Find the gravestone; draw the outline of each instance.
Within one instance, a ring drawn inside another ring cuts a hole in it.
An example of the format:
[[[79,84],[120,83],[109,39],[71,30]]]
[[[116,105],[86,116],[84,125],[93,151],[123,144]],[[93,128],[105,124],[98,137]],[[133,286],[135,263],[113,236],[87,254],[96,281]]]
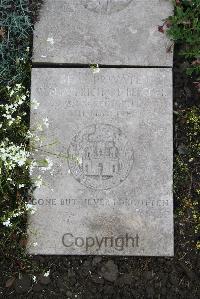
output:
[[[169,256],[173,255],[173,210],[172,187],[172,67],[173,54],[166,49],[171,45],[168,39],[158,31],[158,25],[172,13],[172,6],[169,0],[58,0],[45,0],[40,15],[40,21],[35,25],[33,62],[35,66],[47,63],[55,68],[34,68],[32,72],[32,86],[31,97],[41,102],[38,110],[31,109],[31,129],[36,129],[41,138],[41,145],[34,154],[36,159],[50,158],[53,162],[53,172],[49,171],[43,173],[43,186],[35,189],[32,204],[37,208],[37,212],[29,217],[29,240],[27,248],[31,254],[102,255],[126,255]],[[91,63],[107,65],[95,74],[90,68],[70,68],[68,64],[89,64]],[[42,131],[36,126],[39,121],[47,116],[49,120],[49,128]],[[42,174],[36,169],[32,174],[32,178]],[[65,64],[65,68],[56,68],[59,63]]]
[[[168,0],[69,0],[45,0],[40,15],[40,21],[36,24],[34,38],[34,52],[33,61],[39,63],[69,63],[90,64],[95,63],[109,65],[153,66],[172,66],[173,57],[171,52],[166,50],[172,45],[166,37],[158,31],[158,25],[162,24],[164,19],[172,14],[172,3]]]
[[[48,116],[49,122],[49,128],[40,133],[43,143],[36,153],[36,157],[49,157],[54,163],[52,176],[49,172],[43,174],[44,184],[35,190],[33,203],[37,208],[37,212],[29,218],[29,236],[28,251],[33,254],[94,255],[126,255],[169,256],[173,255],[173,211],[172,188],[172,72],[171,68],[102,68],[99,73],[93,73],[90,68],[35,68],[32,72],[32,99],[37,99],[40,103],[38,110],[31,110],[31,128],[35,128],[36,122]],[[107,9],[109,14],[113,11],[121,8],[110,5]],[[103,13],[104,7],[98,6],[94,9]],[[93,9],[93,1],[88,1],[88,8]],[[130,1],[124,1],[128,7]]]

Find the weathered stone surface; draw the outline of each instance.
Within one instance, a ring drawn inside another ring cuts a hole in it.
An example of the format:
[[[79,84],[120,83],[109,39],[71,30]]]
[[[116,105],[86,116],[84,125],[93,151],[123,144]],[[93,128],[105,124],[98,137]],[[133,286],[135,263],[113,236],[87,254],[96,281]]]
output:
[[[43,143],[37,154],[46,157],[50,156],[54,163],[54,175],[44,174],[44,183],[41,188],[37,188],[34,194],[35,198],[33,202],[37,207],[38,211],[30,217],[29,236],[28,248],[30,253],[41,254],[147,255],[152,256],[173,255],[173,215],[172,180],[172,69],[139,69],[119,68],[101,69],[99,73],[93,74],[91,69],[68,68],[60,69],[33,69],[32,78],[32,98],[37,99],[40,103],[38,110],[32,110],[31,117],[31,127],[35,128],[37,121],[49,117],[49,128],[40,133],[43,137]],[[60,156],[48,154],[55,153]]]
[[[167,0],[102,0],[98,1],[94,0],[45,0],[40,16],[40,21],[35,25],[34,44],[34,62],[65,63],[76,63],[87,64],[96,63],[108,65],[172,66],[173,55],[167,50],[172,44],[163,33],[158,32],[158,28],[168,16],[172,14],[172,3]]]

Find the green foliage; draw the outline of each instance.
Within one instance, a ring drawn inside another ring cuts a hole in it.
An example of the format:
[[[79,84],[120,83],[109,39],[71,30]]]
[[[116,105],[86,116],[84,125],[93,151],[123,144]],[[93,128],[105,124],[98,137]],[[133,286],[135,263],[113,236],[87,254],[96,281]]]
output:
[[[176,206],[177,208],[176,213],[189,220],[194,228],[194,233],[198,233],[200,228],[199,225],[199,208],[200,182],[199,178],[200,168],[199,162],[200,152],[200,108],[196,106],[179,110],[176,120],[175,133],[175,141],[177,153],[174,159],[174,193]],[[166,25],[166,34],[173,40],[175,45],[178,50],[178,55],[182,56],[182,61],[189,66],[186,70],[187,74],[192,77],[192,80],[195,81],[196,91],[198,94],[200,87],[200,4],[200,0],[174,0],[174,15],[169,17],[159,29],[159,31],[164,32],[164,28]],[[199,243],[195,246],[199,249],[200,248]]]
[[[167,21],[167,27],[168,25],[167,33],[172,40],[177,44],[181,44],[183,46],[183,50],[179,53],[191,62],[191,67],[188,68],[187,73],[190,75],[195,74],[200,75],[200,0],[181,0],[179,1],[174,1],[175,10],[174,11],[174,15],[169,17]]]
[[[200,203],[199,199],[200,195],[200,179],[199,181],[200,167],[199,161],[200,155],[200,108],[194,106],[192,108],[180,111],[176,120],[176,141],[178,141],[177,148],[178,153],[175,155],[174,162],[174,195],[177,209],[175,213],[187,218],[190,214],[190,222],[192,223],[194,230],[194,234],[198,234],[200,230],[200,213],[199,211]],[[197,243],[195,248],[200,249],[199,243]]]
[[[184,162],[178,154],[175,158],[174,165],[174,194],[176,197],[176,199],[181,200],[183,195],[184,194],[186,193],[190,175],[187,163]]]
[[[0,26],[2,34],[1,33],[0,53],[1,57],[0,72],[0,83],[3,83],[7,85],[11,85],[15,83],[27,84],[30,77],[29,73],[30,69],[29,51],[31,44],[31,38],[32,26],[29,8],[29,0],[0,0]]]
[[[179,154],[175,156],[174,171],[174,187],[175,195],[180,199],[184,197],[188,193],[191,191],[191,180],[193,176],[195,182],[197,182],[193,184],[193,190],[195,194],[199,188],[198,187],[198,178],[197,178],[200,167],[199,163],[198,163],[200,155],[200,108],[196,107],[191,108],[193,109],[184,110],[179,112],[178,117],[176,121],[177,127],[177,138],[179,142],[178,148]]]
[[[27,213],[30,212],[30,208],[27,204],[28,195],[32,185],[29,179],[29,142],[30,134],[29,129],[30,83],[31,55],[30,51],[32,44],[32,29],[33,25],[30,13],[30,0],[0,0],[0,57],[1,61],[0,66],[0,212],[0,252],[1,270],[6,278],[22,271],[34,271],[36,267],[25,250],[26,240],[26,233]]]

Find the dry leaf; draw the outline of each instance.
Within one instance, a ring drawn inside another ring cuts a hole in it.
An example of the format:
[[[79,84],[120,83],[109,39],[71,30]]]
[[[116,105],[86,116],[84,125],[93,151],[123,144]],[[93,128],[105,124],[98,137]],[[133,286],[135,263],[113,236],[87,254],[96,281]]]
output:
[[[12,287],[16,279],[15,277],[11,277],[11,278],[7,280],[5,286],[7,287],[5,288],[9,288]]]
[[[5,30],[2,26],[0,29],[0,37],[4,38],[5,34]]]
[[[16,200],[19,201],[20,201],[21,197],[21,195],[19,191],[17,191],[16,196]]]
[[[192,65],[200,65],[200,59],[198,59],[194,61],[193,60]]]
[[[26,247],[28,240],[24,238],[25,239],[21,239],[19,242],[19,243],[22,247]]]
[[[164,30],[164,26],[158,26],[158,31],[162,33],[166,32]]]
[[[167,49],[167,53],[171,53],[173,49],[174,44],[171,44]]]

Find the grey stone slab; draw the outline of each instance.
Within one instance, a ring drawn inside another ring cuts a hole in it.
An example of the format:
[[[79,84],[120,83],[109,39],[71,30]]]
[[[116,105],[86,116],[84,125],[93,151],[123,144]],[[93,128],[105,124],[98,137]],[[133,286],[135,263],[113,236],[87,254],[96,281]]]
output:
[[[88,64],[95,63],[109,65],[162,66],[172,66],[173,54],[167,50],[172,43],[168,40],[164,34],[158,32],[158,25],[161,25],[166,18],[173,13],[171,0],[102,0],[98,1],[94,0],[45,0],[40,15],[40,21],[35,25],[34,42],[34,62],[63,63],[73,63]]]
[[[43,143],[35,156],[50,157],[54,164],[54,175],[48,172],[43,174],[44,184],[35,190],[33,203],[38,209],[36,213],[30,216],[29,227],[29,240],[28,249],[30,253],[37,254],[90,255],[127,255],[166,256],[173,255],[173,219],[172,174],[173,149],[172,142],[172,69],[144,68],[137,69],[123,68],[105,68],[94,74],[90,68],[32,69],[32,98],[37,99],[40,103],[38,110],[31,110],[31,127],[35,128],[38,120],[48,117],[49,121],[49,128],[41,132]],[[39,244],[34,247],[33,243]]]

